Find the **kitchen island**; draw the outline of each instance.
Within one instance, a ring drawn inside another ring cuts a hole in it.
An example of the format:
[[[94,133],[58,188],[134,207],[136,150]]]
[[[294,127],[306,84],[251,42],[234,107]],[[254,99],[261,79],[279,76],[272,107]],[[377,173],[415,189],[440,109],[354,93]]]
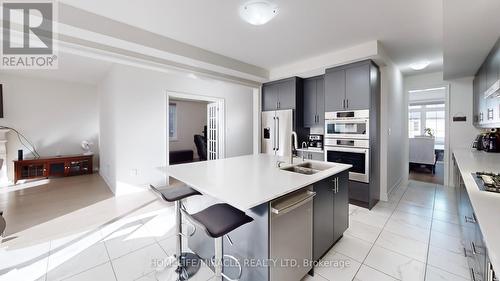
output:
[[[281,251],[275,247],[284,241],[294,241],[294,235],[300,235],[308,231],[300,231],[284,235],[288,237],[275,237],[282,229],[273,229],[279,223],[273,223],[273,203],[303,190],[317,195],[313,199],[310,229],[312,240],[310,260],[317,260],[326,253],[341,236],[347,227],[348,221],[348,170],[350,165],[312,161],[303,162],[298,158],[294,158],[294,165],[283,164],[278,168],[277,162],[290,160],[272,155],[260,154],[170,166],[168,170],[168,175],[190,186],[204,195],[189,199],[186,205],[190,213],[200,210],[212,204],[220,202],[226,203],[245,212],[255,220],[251,223],[243,226],[229,234],[234,244],[224,240],[224,253],[232,255],[239,259],[244,268],[241,280],[273,280],[273,261],[277,258],[274,253]],[[203,259],[210,259],[214,253],[213,240],[201,231],[196,231],[189,239],[189,247]],[[314,170],[309,174],[299,173],[306,171],[308,166]],[[301,245],[287,245],[293,252],[293,248]],[[297,268],[289,268],[287,272],[293,272]],[[300,280],[303,276],[296,276],[296,280]],[[298,217],[297,225],[302,224]]]

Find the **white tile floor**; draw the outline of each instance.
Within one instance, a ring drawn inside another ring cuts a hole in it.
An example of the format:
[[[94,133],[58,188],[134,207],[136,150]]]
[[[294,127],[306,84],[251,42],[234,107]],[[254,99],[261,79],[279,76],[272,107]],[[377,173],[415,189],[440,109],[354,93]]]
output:
[[[346,281],[425,280],[430,281],[469,280],[466,261],[461,252],[462,247],[460,238],[454,190],[446,187],[411,181],[407,186],[401,187],[392,193],[388,202],[381,202],[370,211],[354,206],[350,206],[350,226],[344,236],[323,259],[337,262],[341,266],[327,267],[317,267],[315,277],[306,277],[303,281]],[[163,259],[174,252],[173,229],[174,225],[173,208],[156,204],[94,230],[75,234],[46,242],[18,248],[3,248],[0,244],[0,280],[47,280],[118,280],[155,280],[156,272],[151,260]],[[211,271],[204,266],[194,280],[203,281],[211,279]]]

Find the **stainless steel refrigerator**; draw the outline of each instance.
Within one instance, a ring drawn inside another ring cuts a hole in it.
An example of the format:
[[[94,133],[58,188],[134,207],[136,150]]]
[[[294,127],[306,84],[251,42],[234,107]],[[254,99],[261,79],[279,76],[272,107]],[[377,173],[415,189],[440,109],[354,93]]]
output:
[[[261,128],[262,132],[262,153],[263,153],[281,156],[290,156],[291,152],[293,124],[293,110],[280,110],[276,111],[270,111],[262,112]]]

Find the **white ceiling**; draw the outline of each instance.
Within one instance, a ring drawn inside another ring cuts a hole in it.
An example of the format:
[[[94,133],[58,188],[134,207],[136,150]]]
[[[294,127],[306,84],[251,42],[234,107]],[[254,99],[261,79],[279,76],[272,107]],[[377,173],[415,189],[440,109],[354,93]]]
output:
[[[471,76],[475,74],[491,49],[500,36],[500,1],[496,0],[444,0],[444,78],[447,79]]]
[[[273,0],[279,5],[279,15],[269,23],[263,26],[252,26],[242,21],[238,15],[238,8],[245,0],[153,0],[133,1],[111,0],[62,0],[67,4],[189,44],[235,59],[271,70],[278,67],[337,50],[374,40],[379,40],[389,55],[404,73],[412,73],[407,64],[425,59],[433,62],[426,71],[434,71],[442,69],[442,0],[309,0]]]
[[[103,79],[112,66],[111,62],[73,54],[59,51],[58,56],[58,62],[59,60],[58,68],[53,70],[13,70],[1,69],[0,74],[6,74],[21,75],[31,77],[35,77],[47,79],[61,80],[69,82],[73,82],[96,85]]]

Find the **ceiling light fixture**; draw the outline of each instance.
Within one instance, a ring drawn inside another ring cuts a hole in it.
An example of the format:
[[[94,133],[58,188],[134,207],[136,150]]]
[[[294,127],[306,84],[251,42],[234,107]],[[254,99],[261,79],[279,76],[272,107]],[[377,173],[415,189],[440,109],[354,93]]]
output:
[[[268,1],[264,0],[253,0],[246,3],[240,7],[239,12],[241,18],[245,21],[253,25],[261,25],[265,24],[275,17],[274,16],[278,14],[278,10],[277,5]]]
[[[422,62],[418,62],[410,64],[409,67],[413,69],[414,70],[422,70],[426,68],[430,65],[430,62],[428,61],[420,61]]]

